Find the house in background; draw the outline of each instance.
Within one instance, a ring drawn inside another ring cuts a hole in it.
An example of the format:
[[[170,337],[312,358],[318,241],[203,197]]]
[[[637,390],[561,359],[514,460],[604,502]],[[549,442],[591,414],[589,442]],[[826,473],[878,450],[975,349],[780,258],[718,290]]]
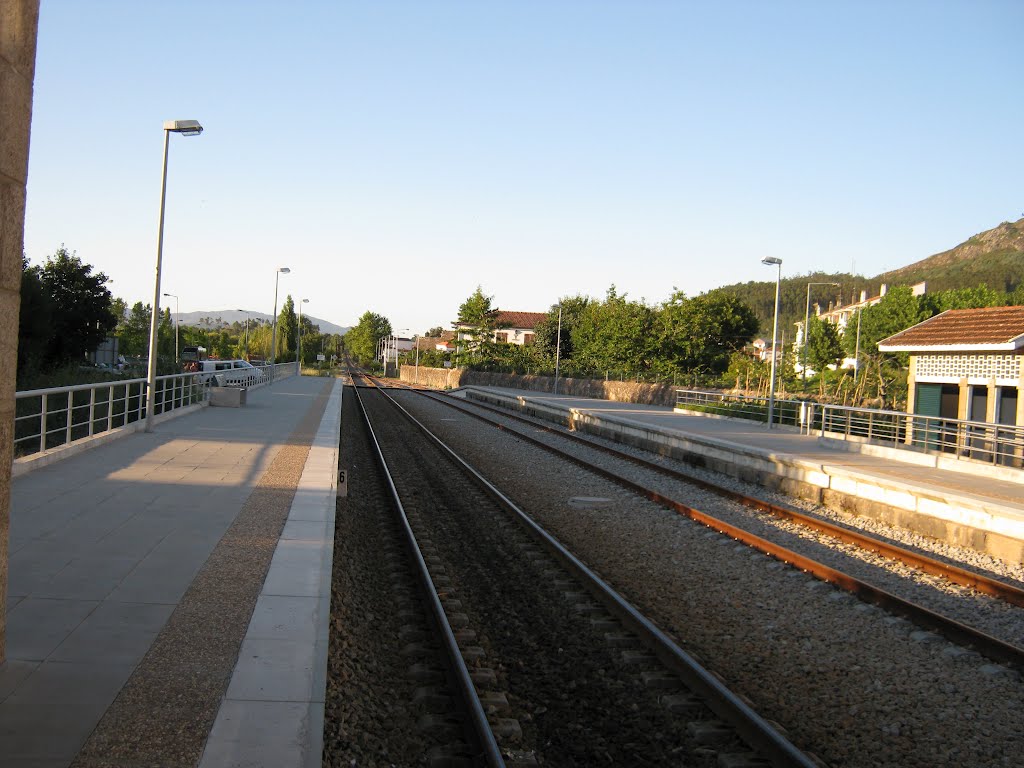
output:
[[[812,304],[814,315],[821,320],[836,326],[840,334],[845,334],[849,326],[850,332],[856,332],[861,310],[879,304],[887,293],[887,284],[881,284],[878,296],[867,297],[867,291],[861,291],[859,300],[850,304],[833,306],[829,304],[827,311],[822,311],[819,303]],[[796,371],[801,373],[802,348],[804,341],[804,321],[797,321],[797,336],[793,346],[796,356]],[[920,282],[911,286],[912,296],[923,296],[927,290],[927,282]],[[852,357],[846,357],[841,364],[840,368],[856,368],[856,360]],[[814,371],[808,367],[808,375],[814,375]]]
[[[498,310],[494,315],[496,329],[492,341],[526,346],[535,343],[535,330],[538,324],[547,317],[547,313]],[[457,341],[470,337],[466,330],[468,326],[455,322],[454,326],[457,332]]]
[[[772,344],[770,340],[759,337],[752,342],[749,347],[751,356],[763,362],[771,363],[772,359]],[[780,364],[783,360],[784,348],[784,341],[779,341],[775,344],[774,353],[776,364]]]
[[[910,354],[907,413],[1006,425],[1024,425],[1024,306],[950,310],[946,311],[879,342],[878,349],[883,352],[901,352]]]

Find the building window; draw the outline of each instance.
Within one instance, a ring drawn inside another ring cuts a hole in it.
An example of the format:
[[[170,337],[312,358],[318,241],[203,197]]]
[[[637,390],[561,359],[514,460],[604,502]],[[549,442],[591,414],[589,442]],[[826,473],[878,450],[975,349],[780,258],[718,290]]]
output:
[[[509,336],[507,332],[499,332],[495,334],[495,339],[497,343],[508,343],[508,336]]]
[[[535,333],[524,333],[524,345],[533,345],[535,338]]]

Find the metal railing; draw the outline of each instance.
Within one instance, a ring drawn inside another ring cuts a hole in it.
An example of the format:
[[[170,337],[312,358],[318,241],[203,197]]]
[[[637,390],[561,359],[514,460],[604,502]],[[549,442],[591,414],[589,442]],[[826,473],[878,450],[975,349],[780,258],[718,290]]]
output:
[[[826,404],[809,401],[775,399],[775,423],[799,428],[801,432],[839,439],[861,441],[873,444],[948,456],[995,465],[1019,468],[1024,467],[1024,427],[910,414],[904,412]],[[677,390],[676,407],[730,417],[767,422],[768,398],[689,390]]]
[[[14,456],[18,458],[59,447],[139,421],[146,417],[146,378],[137,378],[91,384],[49,388],[16,392],[16,413],[14,423]],[[157,377],[153,416],[208,400],[210,387],[218,384],[209,374],[185,373]],[[229,386],[245,386],[250,388],[295,375],[296,363],[274,365],[260,366],[260,380],[251,382],[223,382]]]

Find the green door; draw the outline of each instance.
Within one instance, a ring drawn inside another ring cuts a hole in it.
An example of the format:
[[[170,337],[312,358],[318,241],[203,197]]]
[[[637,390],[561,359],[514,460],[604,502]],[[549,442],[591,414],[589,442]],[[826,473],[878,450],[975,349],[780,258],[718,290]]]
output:
[[[942,390],[942,385],[937,383],[917,383],[915,391],[915,415],[938,418],[941,414]],[[914,445],[930,450],[936,450],[940,447],[941,437],[939,422],[929,422],[929,429],[915,430]]]

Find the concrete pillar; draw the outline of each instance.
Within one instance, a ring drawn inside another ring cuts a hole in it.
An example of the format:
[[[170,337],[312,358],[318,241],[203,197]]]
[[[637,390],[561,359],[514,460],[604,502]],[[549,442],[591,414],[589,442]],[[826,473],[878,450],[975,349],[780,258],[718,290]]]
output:
[[[908,386],[907,395],[907,406],[906,410],[908,415],[912,415],[915,413],[916,399],[916,373],[918,356],[911,354],[909,358]],[[913,419],[907,419],[907,427],[904,440],[905,444],[912,445],[914,440]]]
[[[11,476],[17,352],[29,141],[39,7],[39,0],[0,0],[0,665],[5,660]]]
[[[958,409],[957,420],[966,420],[968,415],[970,396],[970,386],[966,377],[962,377],[959,381]]]

